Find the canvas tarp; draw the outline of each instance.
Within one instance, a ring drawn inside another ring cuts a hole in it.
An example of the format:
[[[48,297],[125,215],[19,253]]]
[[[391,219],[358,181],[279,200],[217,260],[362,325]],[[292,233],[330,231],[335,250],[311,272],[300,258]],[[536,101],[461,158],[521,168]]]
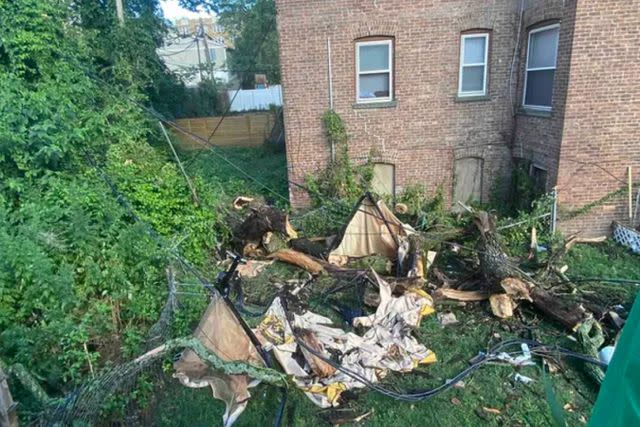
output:
[[[391,211],[382,200],[375,202],[371,196],[367,194],[362,198],[342,233],[340,243],[329,253],[328,262],[338,265],[344,265],[351,258],[356,258],[374,255],[381,255],[393,260],[397,258],[398,250],[401,239],[414,232],[409,226],[402,223]]]
[[[216,354],[225,361],[242,361],[264,368],[265,363],[229,306],[221,297],[214,297],[210,303],[193,335],[200,340],[205,347]],[[250,396],[248,389],[258,384],[245,375],[227,375],[212,371],[192,350],[186,350],[174,364],[175,376],[184,385],[189,387],[198,388],[210,386],[212,390],[214,398],[224,401],[226,405],[223,421],[225,426],[231,426],[244,409]]]

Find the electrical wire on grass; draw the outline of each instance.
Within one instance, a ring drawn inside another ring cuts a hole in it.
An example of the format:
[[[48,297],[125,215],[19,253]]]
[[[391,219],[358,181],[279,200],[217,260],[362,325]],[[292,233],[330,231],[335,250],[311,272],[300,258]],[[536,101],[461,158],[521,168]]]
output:
[[[520,339],[515,339],[502,342],[495,346],[488,352],[479,356],[479,360],[474,362],[445,383],[432,389],[426,389],[414,392],[400,393],[371,382],[359,374],[345,367],[312,348],[294,335],[296,343],[312,354],[335,368],[349,377],[361,383],[367,387],[385,396],[398,400],[410,402],[417,402],[431,398],[444,391],[452,387],[461,380],[476,371],[483,365],[490,362],[500,362],[507,363],[500,357],[501,349],[515,345],[527,344],[530,348],[530,353],[542,356],[549,355],[543,350],[550,348],[550,354],[558,355],[573,358],[605,368],[606,364],[594,358],[559,347],[550,347],[532,340]]]
[[[528,340],[513,340],[509,342],[504,342],[496,346],[489,352],[458,374],[448,382],[432,389],[411,393],[399,393],[370,382],[359,374],[348,369],[311,348],[295,336],[296,342],[308,351],[346,375],[362,383],[366,386],[388,397],[404,401],[416,402],[430,398],[448,389],[465,377],[476,371],[484,364],[494,361],[500,361],[496,352],[507,346],[525,343],[532,346],[531,350],[533,354],[539,353],[543,355],[542,351],[549,348],[534,341]],[[117,189],[103,170],[102,175],[118,200],[129,212],[134,219],[148,226],[151,231],[150,234],[155,237],[160,237],[153,228],[141,220],[132,209],[127,200]],[[215,294],[220,295],[217,291],[202,274],[185,259],[176,253],[176,258],[184,267],[198,278],[206,289]],[[603,366],[601,362],[583,355],[558,347],[554,347],[549,350],[552,354],[559,354]],[[282,399],[277,413],[280,419],[285,406]],[[87,156],[97,170],[101,170],[97,164],[87,152]],[[284,389],[283,400],[286,393]]]
[[[248,178],[260,185],[274,194],[280,197],[288,202],[288,200],[277,192],[250,175],[240,167],[236,165],[221,154],[220,157],[235,169],[239,171]],[[409,396],[410,399],[431,397],[431,395],[447,388],[447,384],[431,390],[420,393],[408,394],[402,394],[394,393],[398,397]],[[200,273],[200,272],[191,265],[183,258],[179,259],[185,268],[195,274],[203,283],[203,285],[211,291],[210,284]],[[184,132],[184,129],[182,129],[174,123],[164,118],[154,110],[142,105],[138,102],[134,100],[135,103],[146,111],[162,121],[179,130]],[[475,370],[483,363],[490,361],[490,357],[485,357],[480,361],[461,372],[458,376],[466,376]],[[565,352],[562,353],[570,357],[583,357],[583,360],[594,364],[593,359],[586,358],[582,356]],[[450,244],[456,247],[472,250],[476,250],[471,248],[465,248],[459,244],[454,242],[448,242],[442,241],[442,243]],[[206,141],[207,145],[219,126],[220,122]],[[392,393],[394,392],[387,391],[375,385],[371,384],[372,387],[380,389],[378,391],[383,392]],[[135,214],[129,206],[130,213],[136,220],[141,221]],[[126,199],[116,190],[118,194],[117,198],[122,201]],[[303,186],[292,181],[289,181],[290,184],[298,186],[307,189]],[[327,363],[333,364],[333,362],[327,359]],[[313,353],[313,349],[306,348]],[[372,214],[373,213],[362,211],[368,214]],[[315,354],[318,356],[322,358],[322,355]],[[337,368],[341,370],[346,368]],[[190,134],[187,130],[185,133]],[[379,216],[375,215],[376,217],[380,218]],[[301,345],[305,346],[303,343]]]
[[[640,279],[624,279],[614,278],[592,277],[577,277],[575,278],[569,278],[571,283],[597,282],[604,283],[627,284],[636,285],[636,286],[640,285]],[[563,284],[567,282],[555,282],[554,284]]]

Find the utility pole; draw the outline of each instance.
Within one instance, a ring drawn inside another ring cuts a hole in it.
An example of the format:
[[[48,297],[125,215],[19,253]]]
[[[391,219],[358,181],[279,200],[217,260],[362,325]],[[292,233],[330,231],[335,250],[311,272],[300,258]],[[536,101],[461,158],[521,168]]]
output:
[[[206,61],[207,61],[209,76],[210,79],[213,80],[213,68],[210,56],[210,52],[208,46],[207,39],[207,35],[204,29],[203,21],[201,17],[200,18],[200,35],[202,35],[205,49]]]
[[[120,25],[124,25],[124,13],[123,0],[115,0],[117,17]]]
[[[203,80],[202,69],[202,65],[199,40],[197,33],[196,31],[195,39],[197,47],[198,65],[198,69],[201,83]]]

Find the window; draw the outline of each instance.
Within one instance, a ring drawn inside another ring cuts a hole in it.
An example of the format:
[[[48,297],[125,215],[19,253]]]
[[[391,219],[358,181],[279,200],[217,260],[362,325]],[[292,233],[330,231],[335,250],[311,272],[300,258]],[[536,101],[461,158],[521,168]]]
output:
[[[544,168],[535,164],[531,164],[530,169],[530,175],[533,182],[533,186],[535,194],[539,196],[546,192],[547,184],[547,170]]]
[[[461,39],[459,81],[458,96],[482,96],[487,94],[487,71],[488,55],[489,33],[475,34],[462,35]]]
[[[393,76],[392,63],[393,63],[392,40],[383,40],[379,41],[356,42],[356,56],[357,80],[356,85],[357,97],[357,101],[362,103],[371,102],[392,101]]]
[[[209,48],[209,60],[214,63],[216,62],[216,48]]]
[[[553,86],[556,64],[559,35],[559,25],[555,24],[530,31],[529,35],[523,103],[525,107],[543,110],[551,111]]]

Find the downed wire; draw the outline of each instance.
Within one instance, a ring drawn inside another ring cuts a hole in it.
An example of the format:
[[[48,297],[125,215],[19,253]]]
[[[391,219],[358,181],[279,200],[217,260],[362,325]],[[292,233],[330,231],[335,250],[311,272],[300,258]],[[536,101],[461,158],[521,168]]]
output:
[[[571,283],[597,282],[619,284],[623,284],[640,285],[640,279],[623,279],[613,278],[591,277],[578,277],[574,278],[569,278]],[[561,282],[557,284],[565,283]]]
[[[399,393],[385,388],[377,384],[372,383],[359,374],[344,367],[342,365],[310,347],[294,335],[296,342],[309,352],[348,376],[362,383],[367,387],[376,391],[388,397],[403,401],[414,402],[425,400],[430,398],[452,387],[461,380],[475,371],[488,362],[497,361],[503,361],[499,354],[501,350],[509,346],[525,344],[529,345],[532,354],[545,355],[550,352],[561,355],[578,359],[604,368],[607,365],[596,359],[556,346],[550,347],[533,340],[515,339],[502,342],[492,348],[488,353],[482,354],[471,365],[443,384],[432,389],[427,389],[418,391],[411,393]]]

